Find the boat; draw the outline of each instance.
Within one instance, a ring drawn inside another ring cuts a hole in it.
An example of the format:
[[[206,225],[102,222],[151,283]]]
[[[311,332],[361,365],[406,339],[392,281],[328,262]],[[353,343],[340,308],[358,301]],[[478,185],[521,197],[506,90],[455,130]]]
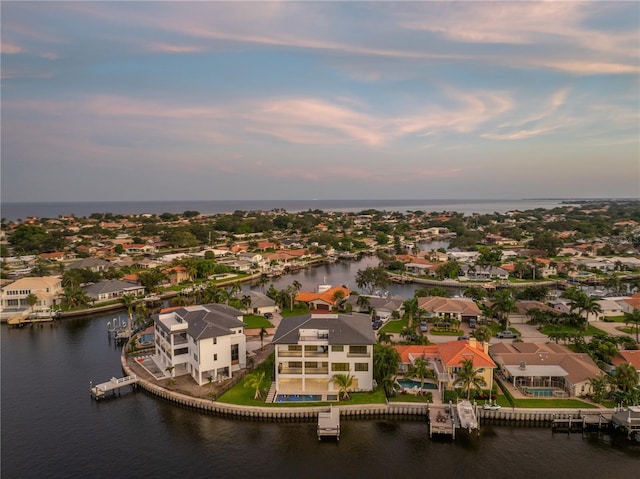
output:
[[[494,402],[495,403],[486,403],[483,405],[483,409],[486,410],[497,410],[501,409],[501,406]]]

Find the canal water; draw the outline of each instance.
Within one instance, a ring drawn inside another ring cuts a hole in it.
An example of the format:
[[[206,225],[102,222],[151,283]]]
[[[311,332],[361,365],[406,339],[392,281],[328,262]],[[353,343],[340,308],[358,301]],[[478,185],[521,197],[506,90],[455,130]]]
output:
[[[118,397],[97,402],[90,397],[88,384],[122,376],[119,359],[120,349],[108,338],[107,325],[114,315],[84,319],[66,319],[55,324],[15,329],[1,328],[1,478],[85,478],[195,477],[240,478],[250,477],[281,478],[393,478],[454,477],[477,478],[580,478],[591,477],[625,479],[640,478],[640,445],[620,437],[597,433],[584,437],[579,434],[554,434],[546,427],[532,428],[485,423],[479,438],[460,434],[455,441],[429,440],[426,422],[415,420],[378,419],[366,420],[344,420],[340,442],[318,442],[312,422],[271,422],[222,418],[179,407],[141,391],[128,390]],[[326,278],[328,283],[352,285],[354,271],[378,260],[369,256],[359,262],[341,263],[279,279],[286,286],[296,278],[306,287],[311,287]]]

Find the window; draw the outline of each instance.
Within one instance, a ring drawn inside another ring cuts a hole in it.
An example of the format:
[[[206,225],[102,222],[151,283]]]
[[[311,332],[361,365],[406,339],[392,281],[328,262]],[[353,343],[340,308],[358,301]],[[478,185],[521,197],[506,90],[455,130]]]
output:
[[[218,357],[217,359],[217,354],[214,354],[213,356],[213,360],[216,361],[217,361]]]
[[[213,339],[213,344],[216,345],[217,343],[217,339],[215,336]]]
[[[231,346],[231,360],[234,361],[238,361],[239,359],[239,345],[235,344]]]
[[[367,346],[350,346],[349,349],[349,354],[367,354]]]
[[[332,352],[343,352],[344,350],[344,346],[342,345],[332,345]]]
[[[355,371],[365,372],[368,371],[368,363],[355,363]]]
[[[336,372],[340,371],[341,372],[345,371],[349,371],[349,363],[332,363],[331,367],[332,371]]]
[[[193,356],[195,361],[198,361],[198,357],[197,353],[194,353]]]

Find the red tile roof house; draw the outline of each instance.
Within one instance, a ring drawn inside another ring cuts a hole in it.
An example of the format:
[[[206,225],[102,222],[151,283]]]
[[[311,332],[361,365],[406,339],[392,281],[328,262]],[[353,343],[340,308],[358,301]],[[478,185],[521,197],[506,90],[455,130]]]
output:
[[[633,366],[636,370],[638,374],[638,385],[640,385],[640,350],[620,350],[612,359],[612,363],[617,367],[624,363],[627,363]]]
[[[416,345],[394,346],[400,355],[401,359],[400,371],[406,373],[413,362],[420,357],[426,360],[431,368],[436,372],[438,389],[441,394],[446,390],[456,389],[456,375],[465,360],[470,359],[479,376],[483,377],[487,389],[493,388],[493,371],[497,366],[488,353],[488,343],[479,343],[474,337],[466,341],[452,341],[445,343],[429,345]]]
[[[191,277],[189,273],[187,268],[183,266],[174,266],[174,267],[163,270],[163,272],[167,277],[171,285],[177,285],[185,281],[190,281]]]
[[[336,301],[335,296],[338,291],[341,291],[345,300],[350,296],[351,290],[341,286],[336,286],[322,292],[299,292],[294,299],[295,301],[307,303],[311,310],[319,310],[330,311],[336,308],[338,301]]]
[[[63,252],[52,252],[50,253],[42,253],[37,256],[41,258],[50,261],[64,261],[65,259],[65,253]]]

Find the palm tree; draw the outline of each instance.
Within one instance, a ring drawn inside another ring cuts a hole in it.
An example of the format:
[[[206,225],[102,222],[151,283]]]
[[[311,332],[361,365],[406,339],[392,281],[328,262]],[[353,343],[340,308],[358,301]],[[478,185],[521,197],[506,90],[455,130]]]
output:
[[[244,380],[244,387],[251,388],[255,390],[254,396],[254,400],[258,400],[263,394],[266,386],[266,376],[265,371],[261,371],[252,373],[246,376]]]
[[[298,292],[301,290],[302,286],[302,285],[298,280],[294,280],[292,284],[293,288]]]
[[[362,311],[370,311],[371,307],[371,303],[369,297],[365,295],[359,295],[356,302],[361,312]]]
[[[267,276],[263,275],[257,280],[257,284],[261,289],[262,293],[265,293],[265,287],[268,282],[269,284],[269,279]]]
[[[401,358],[397,350],[390,346],[377,344],[379,345],[374,345],[374,377],[378,384],[383,385],[387,397],[391,396],[393,380],[398,371]]]
[[[413,324],[413,320],[414,316],[418,313],[419,308],[418,303],[418,299],[414,297],[408,300],[403,303],[404,311],[408,318],[408,325],[410,328]]]
[[[350,374],[337,374],[333,376],[333,382],[338,388],[339,395],[341,395],[343,400],[349,399],[349,395],[348,391],[352,388],[355,381],[355,377]]]
[[[503,329],[507,329],[509,324],[508,317],[509,313],[517,311],[516,302],[509,289],[497,290],[493,298],[493,305],[492,307],[498,316],[500,322]]]
[[[172,299],[172,302],[174,306],[186,306],[188,302],[188,300],[186,296],[179,294]]]
[[[261,343],[261,349],[263,349],[263,343],[264,337],[268,334],[266,328],[264,327],[262,327],[259,332],[259,335]]]
[[[632,312],[628,313],[624,313],[625,324],[630,325],[628,324],[633,324],[634,326],[636,337],[636,343],[640,343],[639,337],[640,325],[640,310],[635,308],[634,308]]]
[[[454,384],[462,386],[463,391],[466,391],[467,399],[468,401],[470,398],[471,388],[479,391],[487,385],[483,378],[477,375],[477,372],[473,365],[473,361],[470,359],[466,359],[462,361],[462,365],[456,375],[456,379]]]
[[[608,388],[609,381],[606,376],[599,376],[588,379],[591,387],[591,394],[594,402],[599,403],[603,400]]]
[[[132,318],[133,314],[133,310],[135,303],[135,297],[130,294],[125,294],[120,298],[120,302],[127,308],[128,316],[128,329],[131,330],[132,325],[133,321]]]
[[[26,296],[25,300],[26,302],[29,306],[32,313],[34,307],[37,303],[38,301],[38,297],[33,293],[31,293]]]
[[[383,344],[390,344],[392,341],[392,334],[385,331],[379,331],[377,336],[378,342],[378,343]]]
[[[591,297],[586,296],[581,305],[583,310],[586,314],[585,329],[589,328],[588,327],[588,321],[590,314],[599,314],[603,311],[598,299]]]
[[[345,297],[345,292],[342,290],[336,290],[333,295],[333,300],[336,305],[338,309],[342,309],[342,307],[346,298]]]
[[[491,339],[492,335],[492,333],[491,329],[487,326],[482,325],[477,327],[473,334],[476,339],[481,342],[487,342]]]
[[[434,370],[430,368],[428,362],[422,357],[418,357],[410,365],[408,371],[409,376],[420,380],[420,393],[423,394],[423,388],[425,379],[436,379],[436,375]]]

